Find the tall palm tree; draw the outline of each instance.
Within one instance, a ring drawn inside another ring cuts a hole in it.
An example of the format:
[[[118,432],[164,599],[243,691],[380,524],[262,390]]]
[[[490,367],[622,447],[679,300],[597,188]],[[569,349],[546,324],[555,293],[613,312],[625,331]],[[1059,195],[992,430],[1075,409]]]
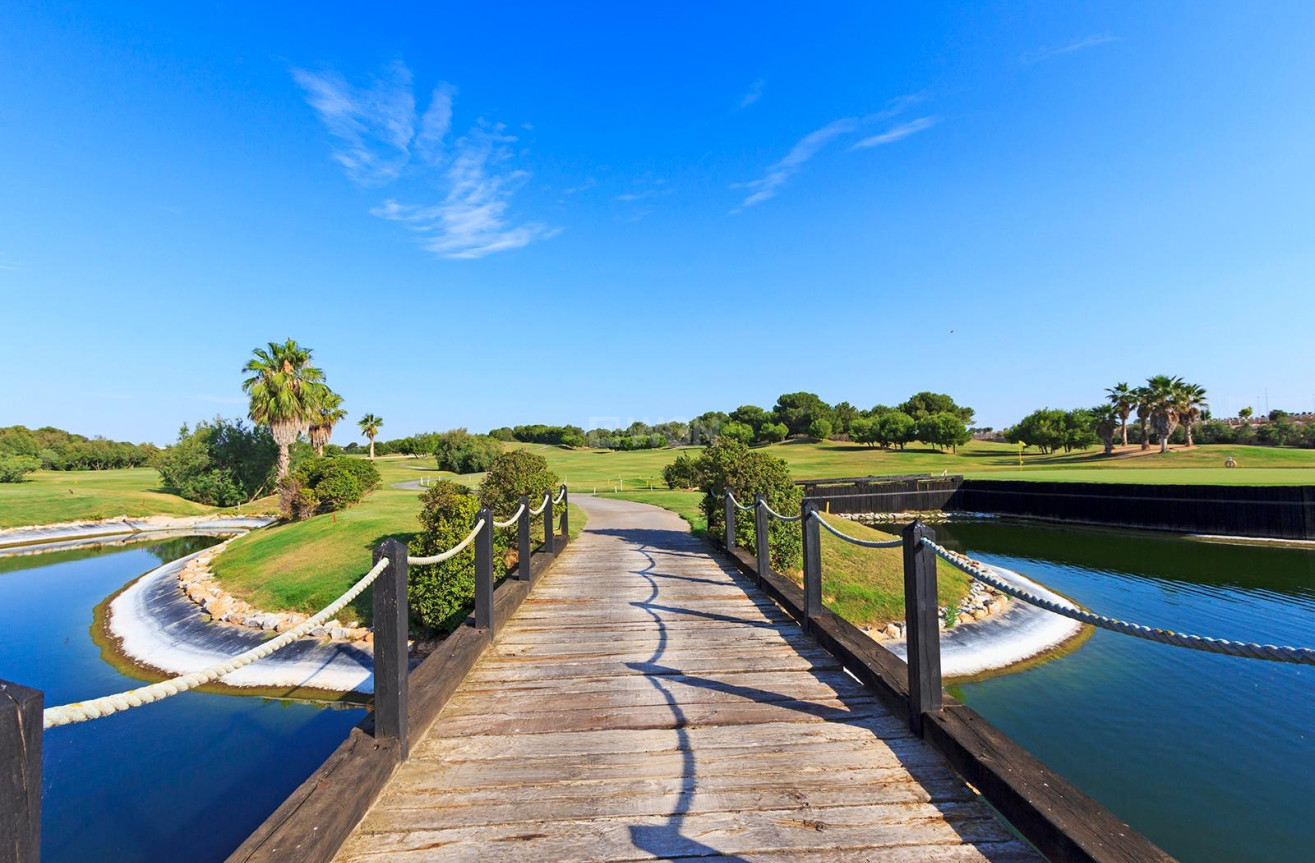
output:
[[[267,349],[257,348],[242,370],[251,374],[241,385],[250,398],[249,414],[252,421],[269,426],[278,449],[277,479],[281,480],[288,474],[290,466],[289,448],[308,427],[317,414],[317,407],[325,389],[323,371],[311,365],[311,349],[300,347],[292,338],[281,344],[270,342]]]
[[[347,416],[347,412],[341,406],[343,400],[341,396],[325,387],[320,395],[320,403],[317,408],[318,420],[312,423],[308,429],[308,436],[318,455],[323,456],[325,447],[330,441],[333,428]]]
[[[1106,390],[1108,400],[1117,415],[1122,434],[1122,443],[1123,447],[1128,447],[1127,422],[1137,403],[1136,391],[1125,382],[1121,382]]]
[[[1149,430],[1148,426],[1153,407],[1152,400],[1152,394],[1149,388],[1144,386],[1140,386],[1133,389],[1134,407],[1139,425],[1141,436],[1140,449],[1145,450],[1149,449]]]
[[[1179,377],[1172,377],[1165,375],[1158,375],[1148,379],[1147,386],[1149,393],[1151,425],[1159,441],[1161,453],[1167,452],[1169,447],[1169,439],[1182,420],[1179,411],[1184,381]]]
[[[384,424],[382,419],[370,413],[366,413],[357,423],[362,432],[369,440],[369,456],[372,461],[375,457],[375,439],[381,426]]]
[[[1202,419],[1204,412],[1208,407],[1206,390],[1201,385],[1185,382],[1181,382],[1176,392],[1176,408],[1185,431],[1186,437],[1186,445],[1190,447],[1194,446],[1193,433],[1194,426]]]
[[[1113,452],[1115,434],[1122,420],[1125,425],[1124,430],[1126,435],[1126,416],[1120,417],[1118,406],[1111,404],[1101,404],[1091,409],[1090,413],[1094,422],[1093,426],[1097,437],[1103,442],[1105,455]]]

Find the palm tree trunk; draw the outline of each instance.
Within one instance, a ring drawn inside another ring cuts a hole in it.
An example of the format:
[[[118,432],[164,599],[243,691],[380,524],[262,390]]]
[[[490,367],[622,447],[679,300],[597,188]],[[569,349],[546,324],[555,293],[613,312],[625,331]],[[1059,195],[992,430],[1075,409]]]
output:
[[[281,480],[288,475],[290,468],[290,456],[289,445],[280,443],[278,446],[277,470],[276,479]]]
[[[1126,448],[1128,445],[1128,440],[1127,421],[1125,417],[1121,422],[1122,442],[1122,446]]]
[[[369,447],[369,457],[372,462],[375,458],[375,443],[373,438],[371,437]]]

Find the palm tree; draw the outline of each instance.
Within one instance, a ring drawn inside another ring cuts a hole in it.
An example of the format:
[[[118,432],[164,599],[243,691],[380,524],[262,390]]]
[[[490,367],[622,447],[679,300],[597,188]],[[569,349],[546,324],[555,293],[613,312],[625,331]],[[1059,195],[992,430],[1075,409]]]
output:
[[[289,448],[318,414],[317,409],[325,389],[323,372],[310,364],[311,349],[301,347],[291,338],[283,344],[270,342],[267,349],[257,348],[242,371],[252,373],[243,383],[243,390],[250,398],[249,416],[253,421],[269,426],[278,449],[277,479],[281,480],[288,474],[290,466]]]
[[[1169,447],[1169,439],[1182,420],[1179,411],[1184,381],[1179,377],[1172,377],[1165,375],[1158,375],[1148,379],[1146,388],[1149,392],[1150,418],[1151,425],[1158,439],[1161,453],[1167,452]]]
[[[1204,412],[1208,407],[1206,390],[1201,385],[1181,381],[1176,393],[1176,409],[1185,430],[1187,448],[1194,446],[1193,433],[1194,425],[1200,421]]]
[[[1122,446],[1128,447],[1127,428],[1128,419],[1134,410],[1137,403],[1136,390],[1132,388],[1125,382],[1121,382],[1112,387],[1106,389],[1107,397],[1117,416],[1122,434]]]
[[[1132,394],[1134,399],[1135,411],[1139,424],[1141,435],[1141,442],[1140,447],[1143,451],[1150,448],[1148,424],[1153,407],[1152,402],[1152,393],[1148,387],[1142,386],[1133,389]]]
[[[358,425],[362,432],[369,440],[369,456],[372,461],[375,457],[375,451],[374,446],[376,437],[380,427],[384,424],[382,419],[377,417],[371,413],[367,413],[358,421]]]
[[[1104,445],[1104,451],[1107,455],[1113,452],[1115,434],[1120,425],[1121,419],[1124,424],[1124,432],[1126,436],[1126,415],[1120,416],[1118,406],[1111,404],[1101,404],[1091,409],[1090,413],[1094,421],[1093,426],[1095,433]]]
[[[308,436],[318,455],[323,456],[325,446],[329,443],[334,426],[347,416],[347,412],[341,408],[342,397],[325,387],[322,393],[317,412],[319,420],[308,427]]]

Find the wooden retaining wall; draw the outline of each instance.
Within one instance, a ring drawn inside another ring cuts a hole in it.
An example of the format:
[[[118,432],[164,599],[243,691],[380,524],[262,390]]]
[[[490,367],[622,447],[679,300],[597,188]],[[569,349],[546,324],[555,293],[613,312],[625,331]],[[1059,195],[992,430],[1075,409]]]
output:
[[[1176,532],[1303,540],[1315,540],[1315,486],[1273,486],[1154,485],[1125,483],[1035,482],[1024,480],[992,480],[923,476],[804,481],[805,496],[831,512],[842,514],[920,511],[949,511],[974,512]]]

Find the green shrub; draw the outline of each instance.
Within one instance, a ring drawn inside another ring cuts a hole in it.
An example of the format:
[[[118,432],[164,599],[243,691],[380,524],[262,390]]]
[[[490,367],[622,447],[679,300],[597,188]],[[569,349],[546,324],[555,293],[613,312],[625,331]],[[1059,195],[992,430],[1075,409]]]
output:
[[[439,469],[461,474],[475,473],[487,471],[503,449],[501,442],[490,435],[473,435],[463,428],[458,428],[437,435],[433,451]]]
[[[699,487],[699,475],[696,459],[689,454],[681,454],[670,464],[663,468],[663,478],[670,489],[687,489]]]
[[[443,633],[451,632],[461,625],[473,606],[474,596],[474,543],[453,557],[436,565],[410,567],[408,574],[408,603],[412,619],[422,625]],[[410,554],[417,556],[434,555],[450,549],[465,538],[474,524],[481,505],[477,496],[465,487],[447,480],[439,480],[428,488],[421,497],[422,509],[419,518],[421,530],[409,543]]]
[[[808,435],[813,438],[820,440],[825,440],[831,436],[833,427],[832,423],[829,419],[823,418],[816,418],[809,424],[808,431]]]
[[[312,457],[303,460],[298,466],[280,485],[280,502],[284,518],[299,520],[318,512],[330,512],[344,509],[360,502],[364,496],[380,486],[380,476],[374,464],[367,460],[343,456],[335,457]]]
[[[268,429],[261,426],[249,426],[240,420],[226,420],[218,417],[211,421],[200,421],[193,430],[183,426],[175,443],[155,455],[154,465],[159,470],[164,484],[186,499],[214,506],[234,506],[253,499],[269,489],[277,457],[277,448]]]
[[[696,461],[700,489],[704,492],[703,507],[711,536],[722,536],[725,530],[724,491],[730,488],[742,503],[748,504],[762,493],[771,509],[786,515],[798,514],[803,500],[803,490],[792,481],[789,467],[784,461],[765,452],[751,450],[743,443],[722,436],[717,442],[703,451]],[[801,536],[798,524],[771,519],[768,533],[773,567],[779,570],[797,569],[801,564]],[[747,548],[754,548],[754,519],[746,512],[736,519],[736,545]]]
[[[23,482],[26,474],[38,470],[41,466],[41,459],[31,456],[20,455],[16,456],[0,457],[0,483],[16,483]]]
[[[760,442],[765,443],[776,443],[784,440],[787,436],[789,432],[788,428],[784,423],[778,422],[765,422],[759,428],[756,439]]]
[[[481,503],[492,511],[495,519],[505,519],[517,508],[521,495],[529,496],[531,507],[537,507],[545,493],[555,494],[559,486],[559,477],[548,469],[547,462],[543,456],[523,450],[511,450],[500,454],[494,461],[479,488],[478,495]],[[541,515],[533,518],[533,524],[542,525]],[[514,533],[515,526],[503,530]]]

